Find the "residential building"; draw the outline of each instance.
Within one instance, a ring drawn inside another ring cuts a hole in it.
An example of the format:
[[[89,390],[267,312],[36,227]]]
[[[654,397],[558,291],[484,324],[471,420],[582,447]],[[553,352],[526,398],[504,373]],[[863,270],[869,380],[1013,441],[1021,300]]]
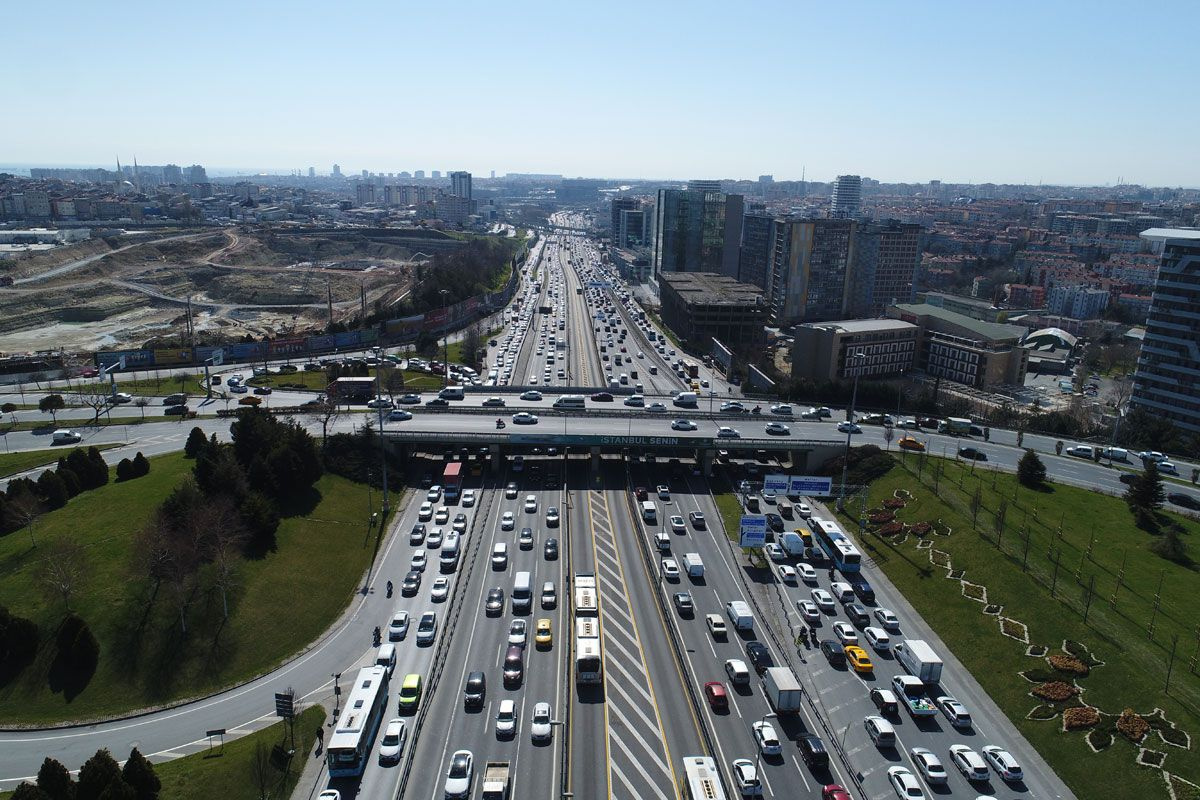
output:
[[[630,282],[645,283],[650,279],[651,263],[649,256],[644,249],[638,250],[629,249],[613,246],[608,252],[612,262],[622,277]],[[625,212],[629,213],[642,213],[640,212]]]
[[[928,375],[981,389],[1004,385],[1023,385],[1028,366],[1029,351],[1021,345],[1027,330],[1018,326],[980,320],[927,303],[897,304],[888,308],[888,316],[918,325],[921,329],[915,366]]]
[[[721,274],[736,280],[738,273],[738,253],[743,212],[743,195],[725,195],[718,191],[659,189],[654,231],[654,272],[711,272]]]
[[[357,205],[361,206],[375,203],[376,199],[376,186],[372,183],[362,182],[356,185],[356,195]]]
[[[773,323],[781,325],[841,319],[846,316],[847,294],[854,254],[856,224],[853,220],[830,219],[789,219],[774,219],[771,226],[770,255],[766,290]]]
[[[1011,284],[1008,288],[1008,296],[1007,303],[1012,306],[1038,308],[1045,305],[1046,297],[1046,290],[1044,286],[1024,284]]]
[[[444,195],[436,199],[436,218],[455,225],[465,224],[473,211],[473,202],[466,198],[453,195]]]
[[[861,209],[861,201],[862,179],[857,175],[839,175],[834,184],[830,216],[837,218],[858,219]]]
[[[765,343],[764,325],[767,320],[767,309],[760,287],[742,283],[727,275],[708,272],[662,272],[659,277],[662,320],[692,352],[709,352],[714,337],[734,351],[744,354],[759,352]]]
[[[1198,334],[1200,314],[1200,229],[1152,228],[1140,235],[1161,249],[1161,260],[1134,379],[1131,405],[1170,421],[1183,430],[1200,434],[1200,338]]]
[[[332,177],[337,178],[343,177],[341,169],[339,165],[335,163],[332,167]]]
[[[1108,306],[1110,293],[1104,289],[1075,285],[1059,285],[1051,287],[1047,295],[1047,307],[1050,313],[1061,315],[1083,320],[1099,318]]]
[[[451,194],[455,196],[465,198],[469,200],[473,198],[472,189],[472,177],[471,172],[461,171],[450,172],[451,186]]]
[[[876,378],[898,376],[914,368],[921,330],[916,324],[896,319],[873,319],[869,320],[847,320],[799,325],[795,329],[792,353],[792,376],[816,381],[849,379],[856,376]]]
[[[772,224],[775,218],[763,212],[744,214],[742,225],[741,245],[739,252],[738,280],[744,283],[754,285],[765,291],[768,285],[768,275],[770,264]]]
[[[863,318],[881,316],[889,305],[899,302],[911,302],[915,295],[915,286],[921,261],[923,229],[921,225],[890,220],[885,223],[860,224],[855,233],[854,259],[851,275],[848,308],[849,316]]]
[[[688,180],[687,187],[687,191],[706,192],[722,192],[721,182],[718,180],[696,179]]]

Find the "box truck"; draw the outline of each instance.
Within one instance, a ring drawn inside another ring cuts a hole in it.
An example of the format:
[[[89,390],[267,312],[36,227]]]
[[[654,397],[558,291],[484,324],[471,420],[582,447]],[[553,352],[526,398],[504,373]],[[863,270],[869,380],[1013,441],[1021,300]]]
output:
[[[942,672],[943,662],[926,642],[922,640],[911,640],[905,639],[893,646],[893,652],[896,658],[908,672],[926,684],[935,684],[939,682]]]
[[[762,677],[765,693],[773,709],[778,713],[793,713],[800,711],[802,700],[802,687],[791,670],[786,667],[767,667]]]

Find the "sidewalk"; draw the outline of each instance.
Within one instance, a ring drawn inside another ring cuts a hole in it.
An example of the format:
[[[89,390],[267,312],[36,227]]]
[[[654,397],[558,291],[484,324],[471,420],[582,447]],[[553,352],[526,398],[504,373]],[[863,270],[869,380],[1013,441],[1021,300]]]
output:
[[[314,704],[325,708],[327,716],[326,722],[323,728],[324,734],[323,739],[316,744],[315,749],[305,755],[303,771],[291,796],[292,800],[313,800],[328,783],[328,773],[324,745],[330,738],[336,719],[333,714],[334,704],[334,697],[331,689],[328,694],[316,699]]]

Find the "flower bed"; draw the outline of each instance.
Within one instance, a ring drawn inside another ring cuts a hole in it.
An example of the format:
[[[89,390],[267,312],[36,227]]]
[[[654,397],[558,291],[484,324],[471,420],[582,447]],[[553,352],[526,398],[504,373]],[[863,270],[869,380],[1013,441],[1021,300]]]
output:
[[[910,530],[914,535],[921,536],[927,535],[933,529],[933,524],[929,522],[920,522],[911,526]]]
[[[1126,708],[1122,712],[1116,723],[1117,730],[1132,742],[1136,743],[1141,742],[1150,731],[1150,726],[1148,722],[1130,708]]]
[[[895,518],[894,512],[890,511],[882,511],[884,512],[873,513],[869,515],[870,524],[879,525],[892,522]]]
[[[903,508],[907,505],[904,500],[897,498],[888,498],[883,501],[882,505],[886,508],[895,510]]]
[[[1028,719],[1040,721],[1047,721],[1055,718],[1059,712],[1058,708],[1053,705],[1047,704],[1040,704],[1036,706],[1026,715]]]
[[[877,534],[884,536],[893,536],[901,534],[904,530],[904,524],[898,521],[894,521],[883,525],[878,529]]]
[[[1068,708],[1063,713],[1063,728],[1067,731],[1080,730],[1093,727],[1101,721],[1100,713],[1094,708],[1087,706]]]
[[[1109,729],[1096,727],[1092,729],[1087,735],[1087,741],[1092,750],[1096,752],[1103,750],[1111,745],[1113,741],[1113,737]]]
[[[1051,666],[1058,671],[1079,676],[1087,676],[1090,672],[1090,668],[1084,662],[1072,655],[1056,654],[1052,654],[1047,659]]]
[[[1037,685],[1031,692],[1035,697],[1053,702],[1062,702],[1070,699],[1079,693],[1079,689],[1073,685],[1062,681],[1053,681]]]

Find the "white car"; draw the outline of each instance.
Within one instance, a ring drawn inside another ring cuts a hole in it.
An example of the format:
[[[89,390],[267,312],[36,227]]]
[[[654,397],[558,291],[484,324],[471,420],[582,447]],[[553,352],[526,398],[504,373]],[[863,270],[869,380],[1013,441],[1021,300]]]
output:
[[[828,592],[822,589],[813,589],[810,593],[815,603],[822,611],[829,612],[833,612],[835,607],[834,599]]]
[[[951,696],[945,695],[936,698],[935,703],[953,727],[968,728],[972,726],[972,718],[965,705]]]
[[[110,402],[114,404],[123,404],[132,402],[133,398],[131,394],[122,392],[118,392],[110,395]]]
[[[882,629],[877,627],[868,626],[863,629],[862,633],[867,642],[878,652],[886,652],[890,650],[890,638],[886,632]]]
[[[837,621],[832,624],[833,632],[837,639],[844,645],[858,645],[858,634],[850,623],[842,621]]]
[[[811,565],[804,563],[799,563],[796,567],[801,579],[807,583],[813,582],[817,580],[817,575],[816,571]]]
[[[539,401],[543,399],[542,395],[539,391],[533,390],[528,390],[521,394],[520,399],[527,401]]]
[[[507,642],[511,646],[525,647],[527,639],[527,623],[525,619],[518,618],[511,621]]]
[[[740,438],[741,436],[737,430],[729,427],[718,427],[717,438]]]
[[[493,568],[497,570],[502,570],[506,568],[508,559],[508,545],[504,542],[499,542],[494,545],[492,550],[491,561]]]
[[[797,574],[796,569],[789,565],[782,564],[777,567],[777,570],[780,578],[784,583],[793,584],[797,584]]]
[[[780,740],[772,723],[760,720],[752,724],[752,733],[760,753],[766,756],[776,756],[781,755],[782,751]]]
[[[468,520],[467,515],[461,512],[455,515],[452,525],[452,530],[457,533],[464,534],[466,531]]]
[[[381,764],[399,762],[407,736],[407,729],[404,721],[398,718],[394,718],[387,723],[381,743],[379,754],[379,760]]]
[[[474,489],[467,489],[463,491],[461,498],[461,505],[464,507],[471,507],[475,505],[476,499],[476,494]]]
[[[910,749],[912,761],[929,785],[942,784],[947,782],[948,776],[940,760],[932,751],[922,747],[914,747]]]
[[[770,543],[764,546],[764,552],[770,560],[777,562],[783,561],[787,559],[787,554],[779,544],[775,543]]]
[[[673,430],[686,431],[693,431],[697,429],[696,424],[690,420],[686,419],[677,419],[673,421],[671,426]]]
[[[838,423],[837,430],[842,433],[857,434],[862,432],[861,427],[856,423],[848,421],[843,421]]]
[[[419,521],[427,521],[431,520],[434,512],[432,503],[426,502],[419,507]]]
[[[680,570],[674,558],[665,558],[661,560],[661,570],[665,579],[669,581],[678,581],[680,576]]]
[[[405,610],[397,610],[394,614],[388,626],[388,637],[389,641],[399,641],[404,639],[409,629],[410,621],[409,612]]]
[[[797,607],[805,621],[810,623],[814,623],[820,620],[820,612],[817,606],[812,602],[805,600],[800,600],[796,602]]]
[[[735,759],[731,765],[734,782],[742,796],[761,796],[763,792],[762,785],[753,762],[748,759]]]
[[[1023,779],[1023,772],[1018,762],[1009,752],[996,745],[988,745],[981,748],[984,757],[990,765],[1004,781],[1019,781]]]
[[[538,420],[537,416],[527,412],[520,412],[512,416],[512,422],[515,424],[537,424]]]
[[[466,750],[459,750],[453,753],[447,772],[444,788],[445,797],[451,800],[463,800],[470,797],[473,779],[473,754]]]
[[[426,538],[426,546],[431,549],[436,549],[442,544],[443,538],[443,528],[432,528],[429,532]]]
[[[518,485],[514,482],[509,482],[505,488],[505,499],[516,499],[518,495]]]
[[[410,564],[410,569],[414,571],[424,572],[427,562],[427,554],[425,550],[422,549],[413,551]]]
[[[796,515],[803,519],[808,519],[812,514],[812,508],[808,505],[804,503],[797,503],[794,508]]]
[[[531,494],[526,496],[524,504],[524,511],[527,513],[536,513],[538,506],[537,496]]]
[[[989,773],[987,764],[980,755],[967,745],[961,744],[955,744],[950,747],[950,757],[952,762],[968,781],[984,782],[988,780]]]
[[[900,625],[899,620],[891,610],[882,607],[875,610],[874,615],[886,631],[893,632],[898,632]]]
[[[778,422],[772,422],[765,425],[765,432],[770,435],[781,435],[785,436],[790,435],[790,428],[785,424]]]
[[[646,411],[654,413],[659,413],[667,411],[667,407],[661,402],[655,402],[650,403],[646,407]]]
[[[892,766],[887,771],[888,779],[898,797],[902,800],[924,800],[925,795],[915,775],[907,768],[900,766]]]
[[[434,523],[440,525],[447,524],[449,521],[449,508],[442,506],[437,509],[434,518]]]
[[[550,704],[546,702],[539,702],[534,705],[531,728],[531,739],[535,742],[541,742],[550,741],[552,734],[552,717]]]
[[[499,704],[495,721],[495,732],[497,737],[508,738],[515,735],[517,721],[515,702],[510,699],[503,699]]]
[[[515,526],[515,520],[514,513],[510,511],[506,511],[502,513],[501,524],[501,529],[506,531],[513,530]]]
[[[436,503],[441,499],[442,489],[441,485],[433,484],[427,491],[426,500],[431,503]]]
[[[413,417],[412,413],[403,409],[395,409],[389,412],[388,419],[390,421],[404,421],[411,420]]]
[[[671,527],[673,533],[680,534],[686,534],[686,524],[683,517],[679,515],[672,515],[669,519]]]
[[[723,619],[717,614],[707,614],[705,617],[706,624],[711,634],[714,638],[725,638],[727,635],[727,628]]]
[[[431,593],[431,600],[434,602],[444,602],[448,596],[450,585],[449,577],[443,576],[438,576],[433,583]]]

